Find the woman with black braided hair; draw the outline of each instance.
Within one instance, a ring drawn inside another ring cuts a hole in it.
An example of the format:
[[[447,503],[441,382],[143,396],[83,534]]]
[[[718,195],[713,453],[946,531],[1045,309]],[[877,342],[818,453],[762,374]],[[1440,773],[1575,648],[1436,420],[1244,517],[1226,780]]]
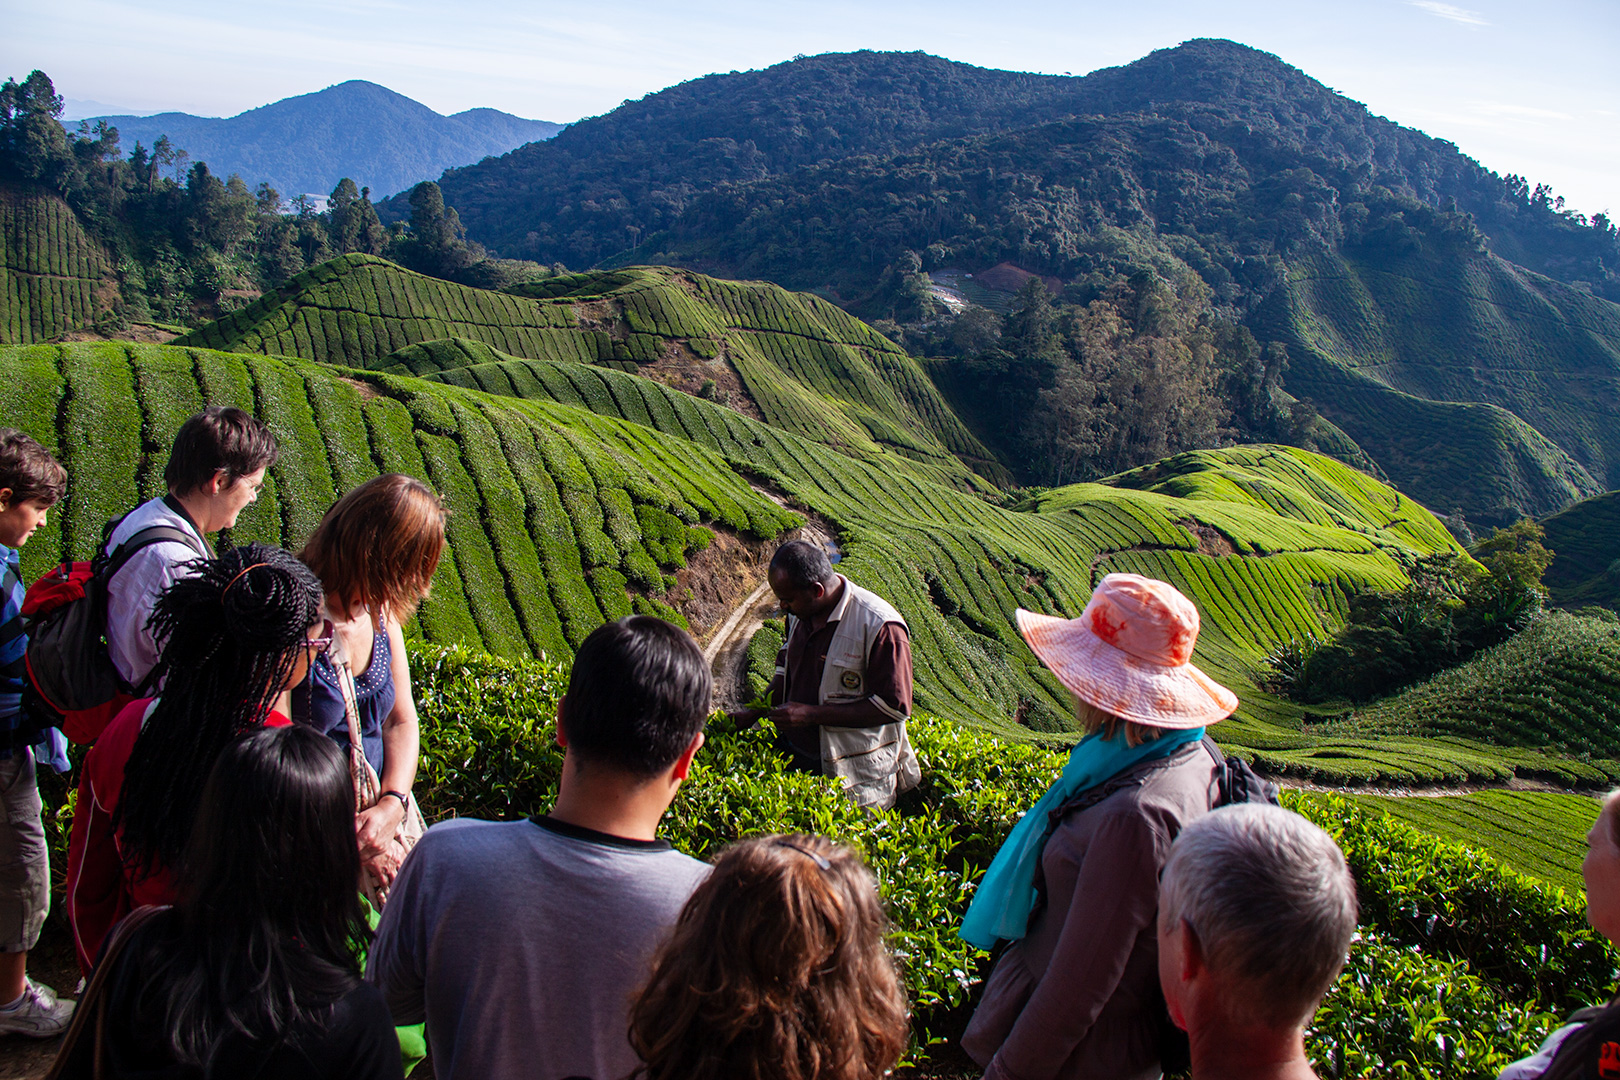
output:
[[[67,908],[81,968],[88,974],[107,931],[135,905],[173,903],[174,889],[170,874],[187,844],[206,780],[224,748],[238,735],[266,726],[288,726],[290,719],[273,708],[282,691],[303,679],[311,659],[330,643],[331,627],[321,616],[322,590],[314,574],[289,553],[270,545],[251,544],[198,563],[194,575],[177,580],[159,599],[150,625],[162,647],[155,684],[163,687],[162,697],[133,701],[109,725],[85,758],[68,853]]]

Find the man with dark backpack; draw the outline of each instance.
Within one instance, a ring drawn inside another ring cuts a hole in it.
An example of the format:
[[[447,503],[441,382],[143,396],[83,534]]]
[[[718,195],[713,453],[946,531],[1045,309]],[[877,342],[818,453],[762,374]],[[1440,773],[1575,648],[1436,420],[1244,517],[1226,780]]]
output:
[[[164,474],[169,493],[138,506],[113,527],[103,550],[108,560],[118,559],[119,548],[127,545],[127,559],[107,581],[106,641],[113,666],[129,687],[140,687],[158,660],[159,649],[147,625],[158,597],[183,574],[186,562],[214,554],[206,536],[234,525],[240,512],[257,498],[268,467],[278,459],[278,447],[273,433],[241,409],[213,406],[189,418],[177,433]]]
[[[178,433],[164,475],[170,491],[106,525],[101,551],[91,563],[67,561],[29,587],[20,614],[29,620],[24,707],[41,727],[59,727],[73,742],[92,744],[124,704],[157,689],[147,685],[159,651],[148,625],[156,601],[195,559],[213,557],[206,536],[234,525],[241,510],[256,499],[267,469],[277,458],[276,440],[267,428],[240,409],[211,407],[187,420]]]

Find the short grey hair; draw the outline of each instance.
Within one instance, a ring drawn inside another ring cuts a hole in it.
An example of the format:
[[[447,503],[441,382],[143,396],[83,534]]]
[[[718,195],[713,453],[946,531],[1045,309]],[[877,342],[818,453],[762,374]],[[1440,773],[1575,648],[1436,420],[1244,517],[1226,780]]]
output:
[[[1245,803],[1218,808],[1184,828],[1174,843],[1161,879],[1159,901],[1161,925],[1168,928],[1183,920],[1197,937],[1208,968],[1253,990],[1234,997],[1235,1018],[1280,1030],[1307,1022],[1343,967],[1358,918],[1355,887],[1341,850],[1325,831],[1293,812],[1268,804]]]

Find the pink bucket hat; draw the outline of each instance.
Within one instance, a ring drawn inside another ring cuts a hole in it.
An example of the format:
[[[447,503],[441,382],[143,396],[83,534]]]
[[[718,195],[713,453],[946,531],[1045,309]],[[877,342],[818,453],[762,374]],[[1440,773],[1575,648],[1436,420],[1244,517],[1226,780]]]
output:
[[[1169,583],[1133,574],[1117,573],[1104,576],[1079,618],[1067,619],[1017,609],[1017,627],[1029,646],[1065,686],[1087,703],[1129,721],[1170,730],[1194,728],[1221,720],[1238,709],[1238,698],[1189,662],[1201,626],[1196,606]]]

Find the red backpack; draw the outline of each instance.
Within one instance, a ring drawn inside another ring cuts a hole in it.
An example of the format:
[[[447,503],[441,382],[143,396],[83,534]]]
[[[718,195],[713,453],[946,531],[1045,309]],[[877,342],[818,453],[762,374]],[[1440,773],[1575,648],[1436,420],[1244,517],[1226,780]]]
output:
[[[109,554],[103,549],[91,562],[64,562],[36,581],[27,591],[21,613],[28,620],[26,662],[29,681],[24,693],[24,706],[40,727],[59,726],[68,738],[79,744],[92,744],[115,715],[131,701],[146,694],[151,674],[137,687],[129,686],[111,661],[105,640],[109,582],[138,551],[158,542],[181,542],[207,557],[195,534],[175,526],[155,525],[136,532]],[[117,524],[117,520],[108,526],[107,536]]]

